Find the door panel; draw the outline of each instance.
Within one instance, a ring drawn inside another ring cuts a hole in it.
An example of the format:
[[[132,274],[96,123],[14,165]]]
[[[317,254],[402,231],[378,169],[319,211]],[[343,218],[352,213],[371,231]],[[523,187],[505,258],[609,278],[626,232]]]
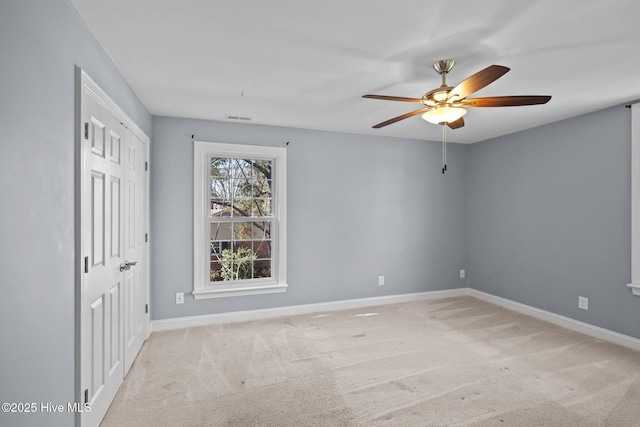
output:
[[[106,136],[105,125],[99,120],[95,117],[93,115],[90,119],[90,126],[91,124],[90,133],[91,149],[91,153],[99,157],[104,157],[105,140]]]
[[[117,134],[111,132],[110,139],[111,143],[110,152],[110,158],[112,162],[116,164],[120,164],[120,154],[122,142],[122,138]]]
[[[111,257],[120,257],[121,253],[121,226],[120,221],[121,217],[120,212],[121,206],[120,202],[121,198],[120,185],[120,179],[117,177],[111,177],[111,237],[110,241],[111,251]]]
[[[130,271],[125,274],[125,288],[127,293],[125,297],[125,308],[126,312],[125,315],[126,319],[125,324],[126,328],[125,333],[126,348],[128,349],[133,343],[135,339],[135,322],[130,320],[135,318],[135,308],[139,301],[136,301],[135,288],[135,277],[136,271]]]
[[[93,367],[91,371],[91,383],[89,386],[90,396],[94,396],[99,395],[101,390],[104,386],[104,353],[103,349],[104,345],[104,315],[104,296],[101,296],[90,305],[91,313],[91,336],[92,340],[91,344],[91,360]]]
[[[93,268],[104,265],[105,217],[106,213],[104,209],[105,197],[105,174],[99,171],[91,170],[91,209],[90,216],[91,220],[92,248],[91,264]]]
[[[120,282],[118,284],[112,287],[109,293],[110,299],[110,309],[111,307],[109,330],[110,334],[108,337],[110,340],[109,346],[111,351],[110,353],[109,364],[110,369],[109,374],[111,376],[123,374],[116,372],[122,360],[122,353],[121,349],[122,345],[120,303],[121,303],[120,286]]]

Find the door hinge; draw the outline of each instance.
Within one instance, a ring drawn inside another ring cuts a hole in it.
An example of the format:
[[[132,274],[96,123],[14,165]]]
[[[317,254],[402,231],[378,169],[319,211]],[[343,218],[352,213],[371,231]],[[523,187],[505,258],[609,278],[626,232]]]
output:
[[[89,403],[89,390],[87,389],[85,389],[84,394],[84,402],[85,404]]]
[[[84,259],[84,267],[85,273],[88,273],[89,271],[89,258],[87,255]]]
[[[145,171],[148,171],[148,162],[145,162]]]
[[[145,312],[147,315],[149,311],[148,310],[148,304],[145,304]]]
[[[89,139],[89,124],[87,121],[84,125],[84,137],[85,139]]]
[[[145,233],[145,242],[148,242],[148,233]]]

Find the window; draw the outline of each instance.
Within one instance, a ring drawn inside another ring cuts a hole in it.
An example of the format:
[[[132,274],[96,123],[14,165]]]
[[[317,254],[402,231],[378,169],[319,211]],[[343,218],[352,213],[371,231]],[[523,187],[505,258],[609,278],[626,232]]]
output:
[[[194,293],[195,299],[281,292],[286,290],[286,148],[254,146],[195,141],[194,146]]]

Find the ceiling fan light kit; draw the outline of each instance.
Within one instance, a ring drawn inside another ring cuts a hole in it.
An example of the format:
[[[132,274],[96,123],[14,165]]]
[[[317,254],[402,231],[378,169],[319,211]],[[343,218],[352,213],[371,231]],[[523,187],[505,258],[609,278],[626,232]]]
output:
[[[426,93],[420,98],[414,98],[380,95],[363,95],[364,98],[416,103],[422,104],[422,108],[385,121],[372,126],[377,129],[397,122],[416,115],[421,114],[423,119],[431,123],[443,125],[443,174],[446,170],[446,127],[457,129],[465,125],[463,117],[467,108],[522,106],[529,105],[546,104],[552,96],[503,96],[479,98],[467,98],[467,97],[488,85],[507,73],[511,69],[498,65],[492,65],[467,78],[455,87],[447,86],[446,76],[453,68],[456,60],[450,59],[444,59],[433,64],[433,68],[442,78],[441,86]]]
[[[465,115],[467,111],[465,109],[457,107],[452,107],[445,105],[446,106],[436,107],[422,114],[422,118],[427,121],[434,124],[446,124],[451,123],[461,118]]]

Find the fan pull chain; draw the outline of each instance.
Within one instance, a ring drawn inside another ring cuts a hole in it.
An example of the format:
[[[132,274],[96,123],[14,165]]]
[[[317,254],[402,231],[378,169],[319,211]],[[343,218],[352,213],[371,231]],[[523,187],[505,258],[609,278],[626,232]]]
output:
[[[442,173],[444,174],[447,169],[446,158],[446,124],[444,123],[442,124],[443,130],[443,134],[442,138],[443,142],[442,165]]]

